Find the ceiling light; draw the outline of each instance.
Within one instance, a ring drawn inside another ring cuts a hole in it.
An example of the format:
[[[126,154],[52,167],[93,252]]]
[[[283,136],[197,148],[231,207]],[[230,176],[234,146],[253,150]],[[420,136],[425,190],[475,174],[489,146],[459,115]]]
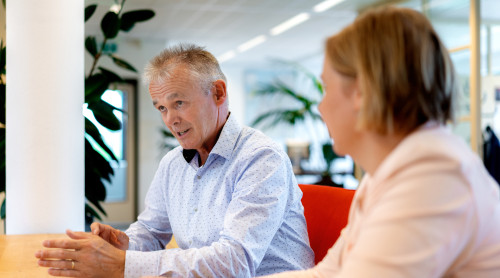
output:
[[[247,51],[247,50],[256,46],[262,43],[266,40],[266,36],[264,35],[260,35],[238,46],[238,51],[241,52]]]
[[[314,6],[313,10],[316,12],[322,12],[344,1],[345,0],[326,0]]]
[[[276,35],[280,34],[293,27],[309,19],[310,17],[311,16],[307,13],[301,13],[282,23],[271,29],[270,32],[272,35]]]
[[[232,51],[229,51],[217,57],[217,60],[220,62],[218,63],[222,63],[230,59],[231,59],[236,56],[236,55],[235,51],[231,50]]]

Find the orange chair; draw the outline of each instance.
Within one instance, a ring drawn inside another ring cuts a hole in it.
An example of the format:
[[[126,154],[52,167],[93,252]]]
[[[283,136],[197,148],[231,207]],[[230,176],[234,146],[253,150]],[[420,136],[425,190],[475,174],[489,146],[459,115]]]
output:
[[[315,264],[321,261],[327,253],[328,249],[331,248],[339,236],[342,229],[346,226],[350,207],[355,191],[346,189],[320,185],[314,185],[298,184],[303,193],[302,200],[309,238],[311,247],[315,254]]]

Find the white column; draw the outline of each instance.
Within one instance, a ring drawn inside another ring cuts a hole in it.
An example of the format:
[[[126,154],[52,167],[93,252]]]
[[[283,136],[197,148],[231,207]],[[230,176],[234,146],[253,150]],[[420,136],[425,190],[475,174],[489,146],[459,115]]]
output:
[[[84,91],[84,0],[46,0],[42,1],[22,0],[9,1],[6,8],[7,24],[7,60],[6,171],[6,214],[7,234],[52,233],[62,233],[68,228],[76,230],[84,230],[84,119],[82,114]]]

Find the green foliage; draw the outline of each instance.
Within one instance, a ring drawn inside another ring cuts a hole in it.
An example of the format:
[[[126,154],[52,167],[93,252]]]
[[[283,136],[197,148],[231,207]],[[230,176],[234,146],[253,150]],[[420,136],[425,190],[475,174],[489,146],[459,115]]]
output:
[[[268,84],[265,84],[253,92],[256,95],[264,96],[267,95],[280,95],[290,97],[297,103],[299,108],[295,109],[278,109],[269,111],[260,115],[252,122],[251,126],[257,126],[266,123],[262,128],[269,128],[281,123],[286,123],[292,125],[304,121],[306,117],[310,117],[315,120],[321,120],[321,116],[312,108],[318,106],[318,101],[308,96],[310,94],[301,94],[283,82],[279,79],[275,79],[274,81]],[[321,83],[314,75],[304,68],[296,63],[279,61],[279,63],[283,63],[293,68],[311,80],[313,84],[313,87],[319,95],[323,95],[323,88]]]
[[[154,16],[154,12],[150,10],[136,10],[134,11],[126,12],[122,14],[120,29],[123,31],[127,32],[131,30],[137,22],[139,22],[146,21],[150,19]]]
[[[107,39],[111,39],[115,38],[120,30],[120,20],[121,22],[119,15],[112,11],[110,11],[106,13],[101,22],[101,29],[104,35]]]
[[[134,72],[138,72],[137,71],[134,67],[124,60],[118,57],[117,55],[113,54],[109,54],[109,55],[115,64],[120,67],[124,69],[129,70]]]
[[[98,52],[97,45],[95,37],[91,36],[90,36],[86,38],[85,43],[85,47],[88,52],[94,57],[98,54]]]
[[[106,128],[114,131],[122,129],[121,123],[114,113],[117,108],[100,99],[104,93],[112,84],[122,82],[122,78],[112,70],[96,66],[101,57],[108,56],[118,67],[134,72],[138,72],[131,64],[114,54],[102,55],[107,41],[117,37],[120,31],[130,31],[136,23],[151,19],[156,14],[150,10],[139,10],[129,11],[121,14],[125,0],[122,0],[119,13],[107,12],[102,19],[100,27],[104,38],[102,43],[99,47],[95,36],[88,36],[85,40],[85,49],[94,59],[91,69],[85,80],[85,101],[98,123]],[[106,192],[103,180],[110,181],[115,172],[111,166],[111,160],[118,161],[115,155],[105,143],[97,127],[89,120],[85,118],[85,195],[88,202],[85,208],[85,214],[87,218],[95,217],[101,219],[100,214],[107,215],[100,203],[106,199]],[[97,4],[86,6],[85,13],[85,22],[96,12]]]
[[[86,7],[84,12],[85,16],[85,22],[89,20],[90,18],[94,13],[97,7],[97,4],[93,4],[91,5],[90,5]]]
[[[259,96],[274,95],[285,96],[294,100],[298,105],[298,109],[274,109],[257,116],[251,125],[256,126],[261,125],[264,129],[271,128],[279,124],[286,123],[284,124],[294,125],[302,122],[309,117],[314,120],[322,121],[321,115],[315,109],[320,102],[314,98],[310,97],[313,93],[302,94],[297,91],[286,84],[279,79],[275,79],[271,83],[262,85],[252,93]],[[307,78],[312,84],[312,88],[320,97],[324,93],[322,84],[316,76],[300,65],[296,63],[284,61],[274,61],[293,69]],[[323,156],[327,165],[325,170],[322,175],[325,177],[330,175],[329,170],[333,160],[339,157],[333,150],[332,144],[328,142],[322,145]]]

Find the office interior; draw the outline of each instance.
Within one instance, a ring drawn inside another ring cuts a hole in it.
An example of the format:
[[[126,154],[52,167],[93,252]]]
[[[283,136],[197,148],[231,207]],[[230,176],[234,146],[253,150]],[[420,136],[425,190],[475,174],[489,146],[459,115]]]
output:
[[[145,207],[144,199],[159,162],[173,142],[165,138],[162,132],[164,128],[160,115],[153,107],[148,92],[148,85],[142,79],[142,70],[149,59],[170,45],[183,42],[194,43],[204,46],[217,57],[228,80],[229,105],[231,113],[241,124],[250,125],[259,114],[283,106],[294,106],[291,100],[261,98],[253,93],[260,84],[279,78],[303,93],[314,93],[308,80],[298,73],[291,64],[300,66],[319,77],[322,66],[324,40],[353,21],[358,14],[369,8],[389,4],[416,9],[428,16],[451,53],[462,87],[456,122],[451,125],[454,131],[462,136],[478,154],[482,156],[483,133],[488,125],[495,133],[500,134],[500,16],[496,11],[500,10],[500,2],[493,0],[404,0],[397,1],[363,0],[326,1],[330,6],[319,6],[324,1],[284,0],[269,1],[261,0],[213,0],[209,1],[191,0],[176,1],[126,0],[126,9],[152,9],[156,14],[152,20],[139,24],[131,33],[122,33],[115,39],[108,42],[109,50],[126,59],[139,70],[135,73],[117,68],[110,59],[101,61],[101,66],[112,68],[128,81],[109,88],[109,101],[127,111],[123,118],[125,128],[119,133],[109,132],[109,139],[121,161],[115,167],[115,184],[107,186],[108,198],[103,207],[109,215],[102,220],[118,228],[126,228]],[[291,127],[285,124],[275,125],[270,128],[258,127],[286,148],[294,143],[307,143],[309,147],[296,176],[300,184],[318,182],[318,174],[325,166],[321,151],[321,144],[328,141],[328,132],[322,123],[306,119],[303,123]],[[331,166],[333,180],[347,188],[355,189],[362,172],[347,158],[337,159]],[[95,35],[98,40],[100,35],[100,18],[117,4],[113,0],[99,1],[86,1],[85,6],[95,3],[99,4],[96,14],[85,25],[85,35]],[[0,7],[0,36],[6,44],[6,10]],[[85,73],[92,65],[92,57],[85,52]],[[287,30],[283,25],[292,19],[296,20]],[[5,233],[4,220],[0,226],[0,233]],[[0,196],[0,201],[6,197],[4,191]]]

